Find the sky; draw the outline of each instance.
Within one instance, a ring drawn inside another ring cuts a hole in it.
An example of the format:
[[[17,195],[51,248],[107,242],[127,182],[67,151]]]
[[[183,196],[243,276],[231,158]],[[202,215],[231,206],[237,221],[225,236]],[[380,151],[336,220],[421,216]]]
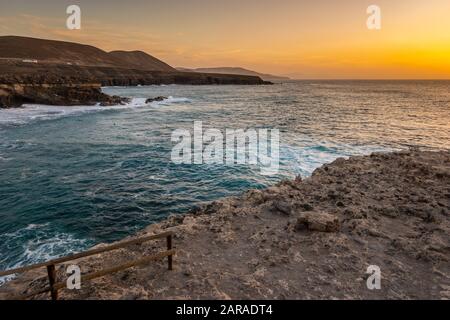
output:
[[[244,67],[252,70],[303,79],[450,79],[450,0],[226,0],[85,0],[81,1],[67,0],[0,0],[0,35],[16,35],[78,42],[93,45],[107,51],[116,50],[142,50],[176,67]],[[67,15],[66,8],[73,3],[81,7],[81,30],[68,30],[66,26]],[[369,5],[378,5],[381,10],[381,30],[368,30],[366,23],[369,15],[366,11]]]

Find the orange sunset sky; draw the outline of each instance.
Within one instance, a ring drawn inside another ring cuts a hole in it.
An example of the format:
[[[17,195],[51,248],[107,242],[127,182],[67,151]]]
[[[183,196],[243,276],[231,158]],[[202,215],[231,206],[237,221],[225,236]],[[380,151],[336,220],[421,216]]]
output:
[[[128,1],[100,0],[73,1],[55,0],[18,0],[12,1],[0,0],[0,35],[17,35],[79,42],[94,45],[105,50],[143,50],[176,67],[204,67],[237,66],[263,72],[289,76],[293,78],[386,79],[450,79],[450,0],[316,0],[312,1],[294,0],[229,0],[225,1],[209,0],[132,0]],[[67,17],[66,7],[71,4],[79,4],[82,12],[82,30],[68,30],[65,25]],[[378,31],[366,29],[367,16],[366,9],[371,3],[381,7],[382,29]]]

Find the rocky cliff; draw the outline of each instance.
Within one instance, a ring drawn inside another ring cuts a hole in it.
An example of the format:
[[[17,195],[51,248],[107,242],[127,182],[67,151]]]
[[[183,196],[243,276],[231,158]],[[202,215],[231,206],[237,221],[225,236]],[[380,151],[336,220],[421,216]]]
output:
[[[318,169],[308,178],[282,182],[264,190],[250,190],[237,197],[227,198],[201,206],[185,215],[175,215],[142,231],[140,236],[170,230],[175,233],[174,243],[177,253],[174,259],[174,271],[167,271],[167,262],[163,261],[128,270],[84,283],[81,290],[61,290],[61,299],[395,299],[450,299],[450,151],[432,152],[405,151],[386,154],[382,153],[337,160]],[[166,246],[165,241],[151,242],[76,261],[84,274],[110,267],[162,250]],[[0,299],[45,287],[47,283],[46,269],[26,274],[0,288]],[[367,268],[371,265],[379,266],[381,273],[381,290],[369,290],[366,284]],[[62,265],[58,272],[61,282],[68,277]],[[37,299],[48,299],[49,295],[42,295]]]
[[[99,83],[103,86],[120,85],[142,85],[175,84],[192,84],[196,85],[215,84],[237,84],[252,85],[271,84],[255,76],[220,74],[208,74],[192,72],[182,72],[152,71],[114,67],[94,66],[83,66],[46,63],[27,63],[20,61],[2,61],[0,64],[0,83],[6,84],[25,83],[31,84],[46,83],[62,84],[73,83]]]
[[[19,106],[23,103],[42,103],[56,105],[68,105],[102,103],[106,105],[124,101],[116,97],[109,97],[101,92],[100,86],[126,86],[172,84],[188,84],[195,85],[218,84],[252,85],[269,84],[258,77],[253,76],[222,74],[211,74],[192,72],[180,72],[158,59],[142,51],[114,51],[109,53],[92,46],[68,42],[10,36],[0,37],[0,83],[2,87],[0,93],[0,108]]]
[[[118,97],[109,97],[101,92],[101,86],[126,86],[172,84],[191,84],[195,85],[216,84],[268,84],[258,77],[212,74],[187,73],[183,72],[150,71],[112,67],[99,67],[51,64],[39,64],[14,61],[2,61],[0,65],[0,107],[12,107],[19,106],[23,103],[36,103],[56,105],[75,105],[79,104],[88,105],[98,102],[108,105],[121,101]]]

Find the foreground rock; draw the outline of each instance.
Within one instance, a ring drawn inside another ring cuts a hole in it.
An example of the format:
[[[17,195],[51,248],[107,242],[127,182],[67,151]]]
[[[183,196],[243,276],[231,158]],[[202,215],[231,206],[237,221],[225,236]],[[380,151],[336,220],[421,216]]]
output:
[[[312,299],[450,299],[450,221],[450,151],[434,152],[409,151],[405,152],[339,159],[316,170],[310,178],[285,181],[264,190],[251,190],[238,197],[233,197],[210,203],[183,216],[173,216],[160,223],[149,226],[141,235],[173,230],[176,234],[174,241],[177,252],[173,271],[166,271],[166,262],[151,263],[145,267],[132,269],[82,284],[82,290],[61,291],[61,298],[68,299]],[[162,241],[132,247],[99,256],[77,261],[83,272],[90,272],[163,249],[166,243]],[[44,271],[26,274],[0,288],[4,295],[23,293],[46,285],[46,276]],[[378,265],[382,271],[381,290],[368,290],[366,284],[368,265]],[[60,267],[59,276],[64,279],[64,270]]]
[[[337,232],[340,227],[339,217],[323,212],[312,212],[310,213],[302,213],[297,220],[295,228],[299,231],[304,230],[316,231],[327,232]]]

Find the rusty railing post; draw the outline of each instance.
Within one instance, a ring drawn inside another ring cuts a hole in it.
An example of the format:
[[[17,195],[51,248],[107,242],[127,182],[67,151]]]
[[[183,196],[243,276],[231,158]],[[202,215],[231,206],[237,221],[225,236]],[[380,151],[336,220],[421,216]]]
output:
[[[51,291],[51,296],[52,300],[57,300],[58,298],[58,290],[54,288],[54,284],[56,283],[56,272],[55,265],[53,264],[48,266],[47,265],[47,269],[49,281]]]
[[[167,237],[167,250],[171,250],[172,248],[172,236],[170,233]],[[168,258],[168,270],[173,270],[173,259],[172,255],[169,255]]]

